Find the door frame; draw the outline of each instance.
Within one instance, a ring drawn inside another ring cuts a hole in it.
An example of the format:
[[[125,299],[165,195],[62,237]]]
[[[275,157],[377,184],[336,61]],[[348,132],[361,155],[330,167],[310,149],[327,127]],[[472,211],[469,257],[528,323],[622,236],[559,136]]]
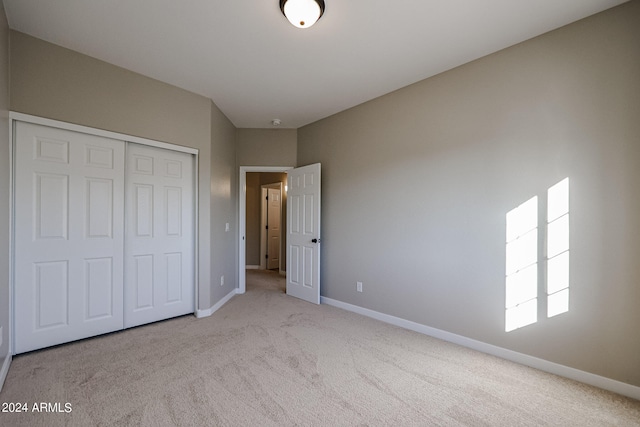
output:
[[[15,211],[15,161],[16,145],[14,130],[15,123],[19,121],[102,137],[119,140],[125,142],[125,154],[127,143],[133,143],[176,151],[193,155],[194,165],[194,243],[194,315],[198,310],[199,280],[199,174],[198,164],[199,154],[198,149],[105,130],[94,128],[17,112],[9,111],[10,150],[10,231],[9,240],[10,244],[9,287],[9,296],[10,300],[9,309],[9,356],[15,355],[15,348],[14,341],[15,335],[14,314],[15,310],[14,299],[15,274],[14,269],[15,258],[14,254],[15,242],[14,229]]]
[[[260,269],[267,269],[267,263],[265,255],[267,254],[267,243],[268,241],[266,229],[268,214],[268,204],[265,198],[265,192],[268,196],[268,189],[278,189],[280,192],[280,213],[281,217],[280,221],[282,225],[282,201],[283,189],[282,182],[275,183],[261,185],[261,214],[260,237]],[[282,265],[282,226],[280,232],[279,259],[279,273],[283,272]]]
[[[239,166],[239,173],[238,198],[239,207],[238,211],[239,215],[238,240],[238,286],[237,293],[242,294],[246,292],[246,243],[245,239],[246,233],[246,176],[247,172],[276,172],[285,173],[295,167],[293,166]]]

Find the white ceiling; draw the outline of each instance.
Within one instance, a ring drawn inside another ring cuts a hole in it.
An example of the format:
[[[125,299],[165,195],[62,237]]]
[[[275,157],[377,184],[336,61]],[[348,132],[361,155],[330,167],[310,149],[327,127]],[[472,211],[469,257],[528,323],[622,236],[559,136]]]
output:
[[[327,0],[325,13],[315,26],[305,30],[293,27],[280,12],[278,0],[3,0],[11,28],[211,98],[235,125],[242,128],[267,128],[274,117],[282,120],[281,127],[297,128],[402,87],[627,1],[624,0]]]

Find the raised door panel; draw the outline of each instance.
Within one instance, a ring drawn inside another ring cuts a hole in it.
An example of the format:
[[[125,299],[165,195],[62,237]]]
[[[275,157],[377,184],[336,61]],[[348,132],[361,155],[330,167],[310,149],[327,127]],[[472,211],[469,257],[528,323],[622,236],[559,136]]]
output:
[[[132,206],[135,225],[134,233],[137,238],[149,238],[153,237],[153,214],[154,210],[153,189],[153,185],[143,184],[132,184],[133,202]]]
[[[114,310],[114,306],[120,302],[114,301],[114,287],[115,283],[113,275],[113,257],[104,257],[106,258],[85,259],[85,287],[86,301],[85,320],[96,320],[106,318],[113,316]]]
[[[287,258],[289,265],[287,269],[287,279],[291,284],[296,286],[300,284],[300,269],[301,265],[300,256],[300,246],[291,244],[289,246],[289,254]]]
[[[69,176],[58,174],[34,173],[35,189],[35,199],[33,216],[35,220],[35,240],[52,239],[67,239],[67,230],[69,222],[68,212],[69,210],[69,199],[68,195],[69,187]]]
[[[182,187],[165,187],[164,191],[165,213],[165,222],[166,228],[165,230],[166,236],[180,238],[182,230]]]
[[[304,209],[303,213],[301,216],[303,223],[303,233],[306,235],[314,235],[316,232],[316,225],[314,220],[315,206],[314,194],[305,194],[303,197],[304,203],[303,201]]]
[[[152,309],[154,305],[154,258],[153,254],[147,254],[145,255],[137,255],[133,257],[133,268],[134,270],[133,281],[127,284],[129,289],[134,291],[135,297],[133,311],[138,312],[144,310]]]
[[[182,253],[165,253],[166,276],[166,303],[178,303],[183,300],[182,295],[183,280],[182,271],[182,266],[183,262],[182,257]]]
[[[287,229],[289,234],[296,235],[301,234],[301,218],[300,214],[301,204],[301,195],[292,195],[291,192],[288,196],[287,206],[290,214],[288,219],[289,223]]]
[[[34,160],[42,162],[52,162],[68,164],[69,160],[69,140],[56,140],[36,135],[35,136],[33,141],[35,145]]]
[[[57,261],[55,262],[39,262],[33,263],[33,280],[35,298],[33,302],[35,330],[39,331],[48,330],[59,327],[65,327],[69,325],[69,309],[68,305],[69,297],[69,284],[68,261]]]
[[[111,148],[92,145],[87,144],[85,147],[85,165],[91,167],[95,167],[109,169],[113,169],[114,165],[114,150]]]
[[[104,238],[109,239],[113,237],[113,218],[114,214],[113,197],[113,180],[109,179],[87,178],[86,183],[86,239]]]

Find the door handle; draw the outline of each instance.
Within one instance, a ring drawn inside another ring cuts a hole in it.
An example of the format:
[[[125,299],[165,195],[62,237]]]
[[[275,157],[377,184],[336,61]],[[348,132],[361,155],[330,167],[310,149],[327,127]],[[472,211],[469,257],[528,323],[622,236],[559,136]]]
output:
[[[310,241],[313,243],[318,243],[322,240],[320,239],[315,238]]]

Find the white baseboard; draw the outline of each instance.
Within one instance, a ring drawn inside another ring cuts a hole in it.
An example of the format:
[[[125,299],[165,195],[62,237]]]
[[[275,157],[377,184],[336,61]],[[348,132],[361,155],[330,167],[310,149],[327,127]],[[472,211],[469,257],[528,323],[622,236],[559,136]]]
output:
[[[286,276],[286,271],[282,270],[279,270],[279,274],[283,276]]]
[[[329,305],[359,314],[397,326],[489,354],[524,365],[587,384],[640,400],[640,387],[590,373],[503,348],[414,322],[329,298],[321,297],[321,303]]]
[[[256,269],[260,269],[262,267],[259,265],[247,265],[246,264],[245,269],[250,270]]]
[[[197,310],[195,314],[197,318],[202,318],[210,316],[218,310],[225,304],[234,296],[239,293],[237,288],[235,288],[213,306],[211,308],[202,310]]]
[[[12,358],[11,354],[7,354],[1,367],[0,368],[0,391],[1,391],[8,373]]]

